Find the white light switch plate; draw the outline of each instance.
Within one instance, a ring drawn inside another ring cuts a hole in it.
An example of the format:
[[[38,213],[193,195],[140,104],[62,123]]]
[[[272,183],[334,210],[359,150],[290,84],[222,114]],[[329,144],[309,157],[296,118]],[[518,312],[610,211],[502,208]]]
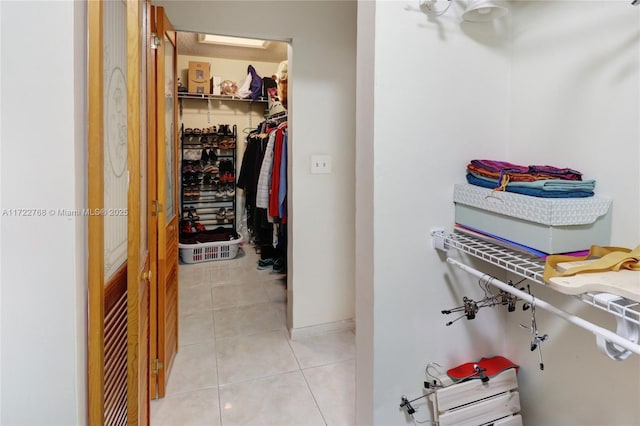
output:
[[[311,155],[311,174],[328,174],[332,172],[332,159],[330,155]]]

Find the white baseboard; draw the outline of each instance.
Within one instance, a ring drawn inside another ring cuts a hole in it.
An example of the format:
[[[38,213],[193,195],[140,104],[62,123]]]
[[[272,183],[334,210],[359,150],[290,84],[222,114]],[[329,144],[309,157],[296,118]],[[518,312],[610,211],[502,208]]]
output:
[[[289,329],[290,340],[297,340],[322,334],[343,331],[351,331],[355,332],[355,322],[352,318],[348,320],[345,320],[311,326],[306,327],[294,328]]]

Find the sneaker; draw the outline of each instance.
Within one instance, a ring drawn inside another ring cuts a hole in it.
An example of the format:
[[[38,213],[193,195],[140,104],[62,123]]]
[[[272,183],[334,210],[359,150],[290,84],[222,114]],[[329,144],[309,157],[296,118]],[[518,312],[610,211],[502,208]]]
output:
[[[227,186],[227,187],[225,192],[227,197],[233,197],[235,194],[235,190],[234,186],[231,185]]]
[[[273,262],[273,272],[276,273],[282,273],[286,272],[285,261],[281,258],[276,258]]]
[[[267,258],[269,259],[260,259],[258,262],[258,264],[257,269],[262,270],[270,268],[273,264],[273,259],[271,258]]]

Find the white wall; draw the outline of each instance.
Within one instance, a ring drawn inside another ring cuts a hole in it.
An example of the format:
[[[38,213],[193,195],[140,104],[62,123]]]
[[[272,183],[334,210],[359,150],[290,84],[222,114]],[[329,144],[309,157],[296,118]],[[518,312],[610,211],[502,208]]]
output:
[[[86,57],[86,26],[85,5],[81,2],[0,2],[2,66],[1,70],[2,174],[1,209],[43,208],[47,216],[33,217],[2,216],[1,287],[1,423],[13,425],[59,425],[82,424],[86,423],[86,229],[84,221],[51,215],[49,209],[65,208],[72,209],[85,207],[86,139]]]
[[[640,243],[640,169],[637,162],[640,157],[640,9],[622,1],[596,2],[557,2],[516,2],[512,3],[513,43],[511,66],[511,124],[508,157],[515,162],[545,163],[576,168],[597,181],[596,192],[613,197],[612,245],[634,247]],[[522,364],[520,378],[523,408],[528,425],[623,425],[640,424],[640,356],[634,356],[623,362],[612,361],[597,350],[594,336],[542,312],[538,319],[541,331],[550,334],[550,339],[543,347],[545,372],[537,370],[537,358],[527,350],[529,336],[520,329],[518,322],[528,324],[529,318],[522,314],[509,324],[508,352]],[[615,331],[615,322],[611,316],[595,312],[570,297],[563,297],[545,289],[536,289],[536,295],[584,316],[590,320]]]
[[[508,128],[508,46],[490,31],[482,29],[463,34],[457,21],[458,5],[454,2],[449,15],[430,23],[414,2],[376,2],[375,23],[374,77],[373,168],[373,322],[363,325],[357,317],[358,335],[367,327],[373,327],[373,422],[378,425],[395,425],[409,422],[398,407],[401,395],[420,396],[426,363],[433,362],[448,365],[464,362],[491,353],[501,353],[503,342],[500,321],[501,311],[486,310],[473,322],[459,322],[448,328],[444,324],[452,318],[441,315],[441,310],[460,305],[463,296],[477,297],[480,290],[473,279],[457,271],[449,272],[442,260],[431,248],[428,234],[431,227],[453,225],[452,189],[454,183],[463,181],[466,163],[475,156],[500,157],[506,149]],[[417,419],[421,421],[430,417],[423,399],[415,403],[420,409]],[[358,294],[369,289],[369,285],[358,270]],[[357,182],[366,181],[371,170],[358,169]],[[366,311],[368,299],[358,300],[357,312]],[[359,399],[358,413],[363,419],[364,402]],[[359,50],[359,64],[369,62]],[[368,242],[371,236],[359,234],[357,238]],[[367,355],[358,351],[358,364]]]
[[[169,18],[178,30],[250,37],[286,41],[291,40],[290,73],[291,83],[289,124],[291,141],[290,148],[289,227],[291,238],[288,272],[288,286],[293,302],[293,329],[353,318],[355,301],[354,268],[354,235],[355,91],[356,4],[352,1],[331,2],[317,1],[290,1],[284,2],[236,1],[158,1],[156,5],[164,7]],[[333,155],[333,173],[329,175],[310,175],[310,157],[313,153]]]
[[[373,292],[374,304],[371,324],[360,324],[360,313],[367,314],[369,298],[357,302],[359,334],[364,328],[373,335],[373,354],[358,353],[358,362],[373,363],[372,379],[363,379],[360,368],[358,381],[373,381],[373,406],[366,407],[366,398],[358,400],[358,419],[366,419],[369,408],[375,425],[410,424],[399,407],[400,395],[420,396],[426,363],[434,361],[448,367],[500,353],[523,365],[519,376],[525,421],[527,425],[639,424],[638,356],[619,364],[598,353],[593,337],[539,311],[538,326],[552,337],[544,346],[545,372],[539,372],[537,354],[529,352],[529,336],[518,324],[528,324],[530,317],[521,313],[507,315],[501,310],[481,310],[475,321],[462,320],[448,328],[440,311],[460,304],[462,296],[477,297],[480,293],[476,280],[462,272],[447,268],[441,256],[430,248],[427,233],[432,226],[453,226],[452,184],[464,181],[465,164],[472,158],[497,158],[523,163],[543,163],[575,167],[598,180],[598,190],[615,197],[613,244],[636,246],[640,240],[638,200],[639,118],[639,10],[624,2],[516,2],[512,16],[496,27],[460,22],[461,4],[454,3],[446,15],[430,20],[410,1],[377,1],[375,7],[375,48],[359,51],[358,66],[375,61],[374,95],[359,95],[359,106],[366,99],[373,99],[372,153],[367,151],[358,133],[358,165],[361,153],[373,159],[370,169],[358,169],[357,182],[367,182],[373,169],[373,213],[364,218],[373,220],[372,236],[357,234],[357,246],[373,241],[373,265],[362,261],[357,271],[358,295]],[[537,295],[614,329],[611,318],[582,305],[575,299],[534,287]],[[430,418],[428,406],[419,402],[418,421]],[[359,11],[359,21],[372,25],[369,7]],[[468,262],[476,267],[504,277],[481,262]]]

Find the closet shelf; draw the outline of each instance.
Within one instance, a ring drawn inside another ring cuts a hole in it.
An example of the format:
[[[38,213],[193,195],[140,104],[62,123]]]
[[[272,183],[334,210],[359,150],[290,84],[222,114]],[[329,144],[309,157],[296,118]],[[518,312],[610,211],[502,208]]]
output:
[[[542,285],[546,285],[543,279],[545,261],[533,255],[511,249],[468,235],[458,232],[447,234],[443,231],[435,231],[431,234],[434,239],[435,248],[444,249],[453,248],[523,277]],[[622,297],[605,293],[585,293],[577,297],[586,303],[632,323],[640,326],[640,304]]]
[[[268,103],[268,99],[263,97],[256,99],[246,99],[242,98],[232,95],[220,95],[204,94],[196,93],[178,92],[178,99],[196,99],[201,100],[206,99],[213,100],[230,101],[253,102]]]
[[[493,265],[544,286],[543,274],[545,261],[533,255],[492,243],[476,237],[459,232],[447,233],[443,230],[435,230],[431,232],[433,248],[443,251],[452,248],[487,262]],[[637,345],[640,326],[640,303],[616,295],[605,293],[584,293],[576,297],[586,303],[604,311],[616,317],[618,329],[617,334],[622,336],[630,343],[634,352],[639,354]],[[613,359],[624,359],[621,351],[614,347],[609,346],[604,352]],[[452,259],[448,259],[449,263],[461,267],[468,272],[473,273],[474,269]]]

